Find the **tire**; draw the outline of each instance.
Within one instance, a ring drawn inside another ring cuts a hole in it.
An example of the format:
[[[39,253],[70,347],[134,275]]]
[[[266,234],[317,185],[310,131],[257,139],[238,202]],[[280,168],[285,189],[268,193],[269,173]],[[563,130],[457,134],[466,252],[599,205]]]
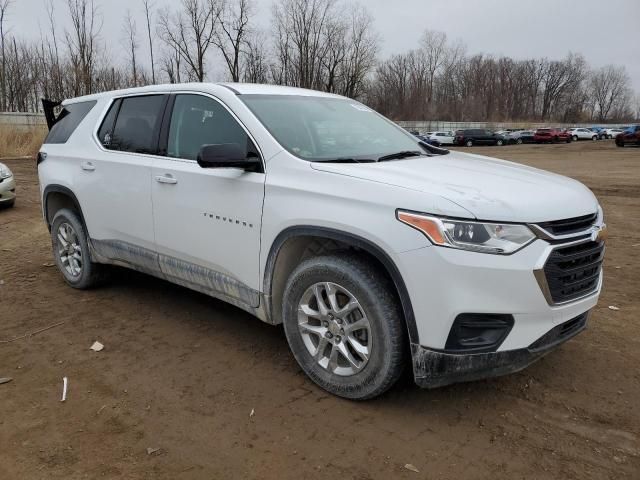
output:
[[[553,137],[551,143],[553,144],[557,143],[558,139],[558,137]]]
[[[616,142],[615,142],[617,147],[622,147],[620,148],[624,147],[624,142],[616,140]]]
[[[496,145],[499,146],[503,146],[504,144],[503,140],[498,139],[496,142]]]
[[[76,212],[69,209],[61,209],[55,215],[51,227],[52,250],[55,262],[66,283],[75,289],[86,289],[94,287],[101,283],[105,275],[105,266],[91,262],[86,231]],[[70,260],[69,256],[72,251],[74,252]]]
[[[14,207],[15,203],[15,198],[5,203],[0,203],[0,209],[6,209]]]
[[[592,141],[594,141],[594,142],[598,140],[598,137],[594,135],[593,137],[592,135]]]
[[[566,143],[568,144],[572,142],[572,138],[571,137],[567,137],[565,140]]]
[[[473,145],[473,140],[467,140],[465,143],[466,147],[472,147]]]
[[[335,395],[354,400],[363,400],[375,397],[385,392],[400,378],[405,362],[406,335],[400,306],[395,294],[393,284],[375,268],[359,256],[346,253],[315,257],[302,262],[292,273],[288,280],[283,300],[283,320],[286,337],[294,357],[302,369],[318,386]],[[341,310],[330,307],[329,292],[334,297],[337,307],[343,307],[349,302],[357,301],[354,311],[342,317],[333,314]],[[368,327],[355,330],[350,335],[346,326],[356,323],[366,323]],[[329,308],[325,315],[319,314],[322,310],[317,300],[319,294],[324,306]],[[368,356],[358,355],[354,346],[358,346],[361,352],[367,349]],[[316,315],[305,315],[303,306]],[[348,351],[352,361],[343,352]],[[308,325],[305,330],[299,325]]]
[[[521,145],[523,142],[524,141],[520,138],[519,137],[516,141],[516,144]]]
[[[579,139],[577,135],[575,135],[572,137],[572,141],[577,142]]]

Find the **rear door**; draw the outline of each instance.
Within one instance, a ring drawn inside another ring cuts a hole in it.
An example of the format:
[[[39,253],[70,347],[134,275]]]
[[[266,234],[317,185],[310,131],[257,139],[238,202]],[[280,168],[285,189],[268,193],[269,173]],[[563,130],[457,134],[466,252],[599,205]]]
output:
[[[265,175],[234,168],[201,168],[195,160],[202,145],[236,143],[249,154],[260,156],[255,144],[239,121],[220,101],[206,94],[175,94],[170,103],[168,121],[163,127],[161,146],[167,156],[154,158],[152,182],[153,213],[156,243],[161,268],[166,277],[175,282],[230,301],[254,307],[259,306],[259,257]]]
[[[130,96],[116,99],[112,102],[99,127],[95,139],[100,144],[94,158],[86,158],[78,167],[83,180],[79,196],[87,226],[97,251],[107,257],[137,266],[143,270],[158,270],[157,263],[153,261],[155,247],[151,195],[151,167],[153,157],[156,153],[160,126],[167,95]]]

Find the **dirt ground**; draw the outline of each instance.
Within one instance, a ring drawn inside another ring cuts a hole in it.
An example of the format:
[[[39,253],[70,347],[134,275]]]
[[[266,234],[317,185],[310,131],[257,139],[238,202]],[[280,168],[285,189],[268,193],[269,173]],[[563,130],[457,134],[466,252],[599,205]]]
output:
[[[230,305],[153,278],[121,270],[109,285],[93,291],[76,291],[66,286],[52,262],[48,233],[41,217],[34,160],[5,160],[16,175],[19,197],[14,209],[0,211],[0,377],[12,377],[14,381],[0,385],[0,479],[230,479],[401,478],[412,479],[608,479],[640,479],[640,207],[640,149],[615,147],[611,141],[579,144],[468,149],[566,174],[587,183],[603,204],[610,229],[603,295],[591,318],[588,330],[524,371],[498,379],[457,385],[433,391],[420,390],[407,378],[380,399],[359,404],[333,397],[314,386],[302,373],[289,353],[282,329],[268,326]],[[62,377],[69,378],[68,400],[61,404]],[[10,340],[60,322],[65,323],[32,336]],[[100,354],[88,349],[95,339],[106,345]],[[420,473],[404,468],[412,463]]]

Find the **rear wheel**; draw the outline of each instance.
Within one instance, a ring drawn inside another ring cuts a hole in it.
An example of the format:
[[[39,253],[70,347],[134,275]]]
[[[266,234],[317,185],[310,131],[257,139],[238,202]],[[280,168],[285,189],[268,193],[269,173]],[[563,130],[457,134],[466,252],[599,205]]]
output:
[[[471,140],[467,140],[465,144],[468,147],[472,147],[473,145],[473,141]]]
[[[592,135],[592,141],[594,141],[594,142],[598,140],[598,138],[595,134],[593,137]]]
[[[82,223],[76,213],[69,209],[61,209],[55,215],[51,227],[51,235],[54,260],[66,283],[77,289],[86,289],[97,285],[104,277],[104,266],[91,262],[87,235]]]
[[[524,142],[523,141],[521,138],[518,138],[516,141],[517,144],[520,145]]]
[[[575,142],[579,140],[578,136],[576,135],[575,134],[572,138],[573,141]]]
[[[499,139],[496,141],[496,145],[499,146],[503,146],[504,143],[503,140]]]
[[[362,400],[380,395],[393,385],[401,375],[404,364],[405,335],[400,307],[391,282],[382,273],[358,256],[346,253],[341,255],[323,256],[312,258],[301,263],[289,277],[283,300],[283,320],[285,333],[293,355],[302,369],[316,384],[333,394],[347,398]]]

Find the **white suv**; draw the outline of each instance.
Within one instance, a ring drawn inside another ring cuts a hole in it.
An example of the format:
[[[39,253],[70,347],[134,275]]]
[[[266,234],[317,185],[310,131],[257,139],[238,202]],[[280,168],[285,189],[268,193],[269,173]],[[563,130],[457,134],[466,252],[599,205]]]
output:
[[[583,140],[587,140],[598,141],[598,134],[590,129],[584,128],[573,128],[568,130],[569,135],[573,141]]]
[[[81,289],[96,285],[108,263],[138,270],[222,299],[272,324],[282,324],[295,359],[314,382],[334,394],[354,399],[372,398],[390,388],[410,361],[417,385],[431,387],[518,371],[585,328],[589,310],[595,306],[602,286],[601,266],[604,252],[604,216],[593,193],[577,181],[536,169],[476,155],[453,153],[426,145],[364,105],[347,98],[313,91],[275,86],[200,83],[149,87],[105,93],[65,101],[57,119],[48,111],[53,126],[37,158],[44,217],[51,232],[54,259],[68,285]]]

